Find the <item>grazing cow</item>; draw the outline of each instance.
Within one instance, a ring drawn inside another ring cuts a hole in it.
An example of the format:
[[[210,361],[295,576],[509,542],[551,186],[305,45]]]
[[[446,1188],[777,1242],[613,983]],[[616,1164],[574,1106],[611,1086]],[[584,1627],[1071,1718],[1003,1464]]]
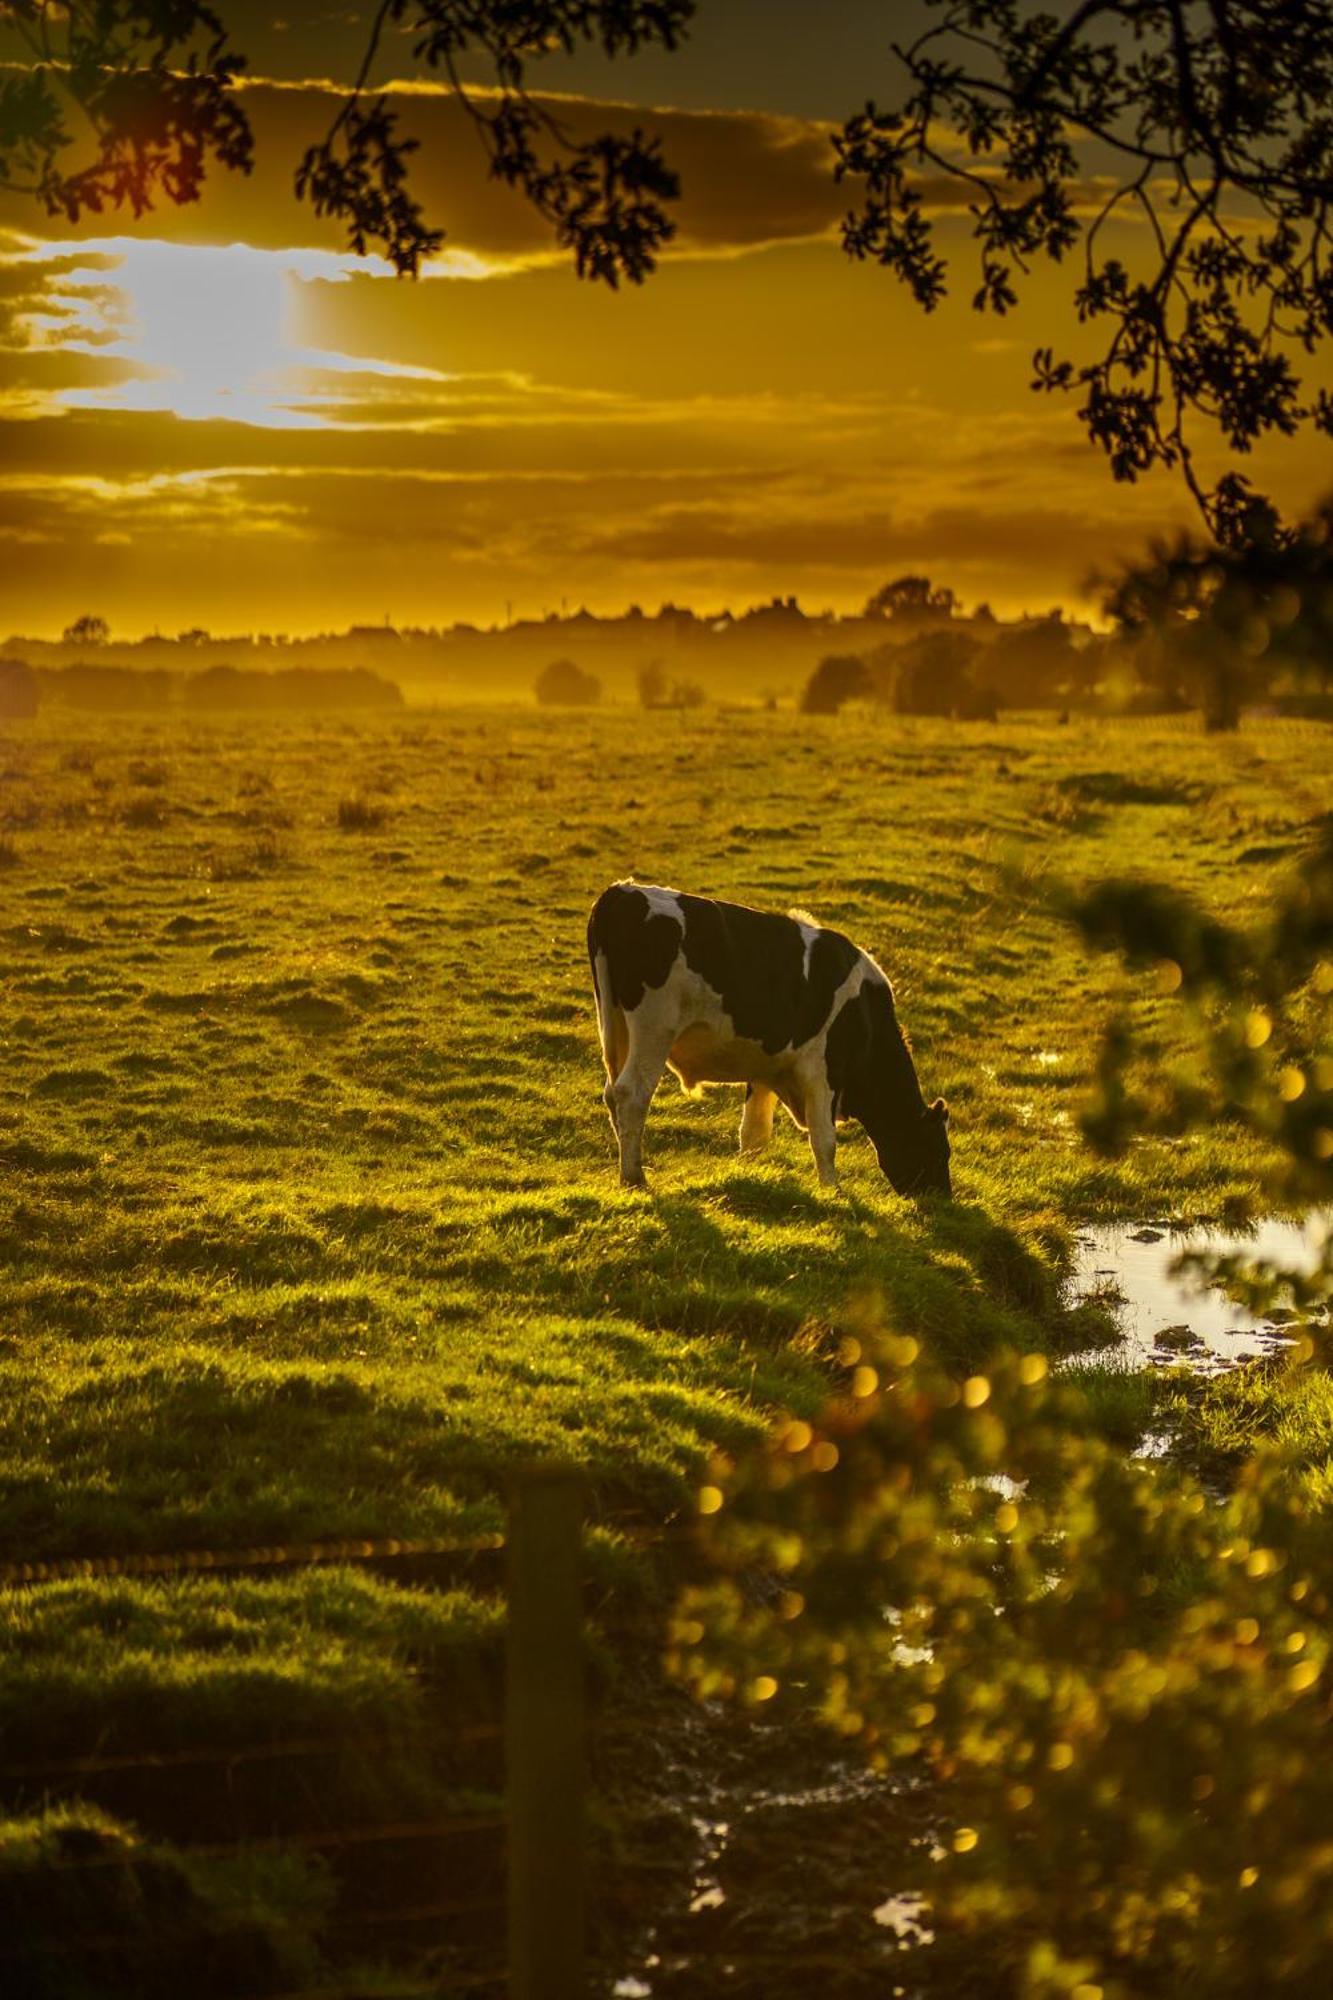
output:
[[[857,1118],[872,1140],[882,1169],[900,1194],[950,1193],[947,1109],[942,1099],[925,1104],[887,979],[872,959],[837,931],[823,928],[799,911],[787,917],[660,887],[624,882],[606,889],[592,910],[587,935],[607,1077],[604,1098],[619,1142],[621,1181],[643,1186],[642,1138],[647,1109],[665,1067],[670,1066],[690,1095],[715,1082],[746,1084],[739,1149],[749,1152],[767,1144],[779,1100],[808,1136],[821,1183],[835,1185],[836,1122]]]

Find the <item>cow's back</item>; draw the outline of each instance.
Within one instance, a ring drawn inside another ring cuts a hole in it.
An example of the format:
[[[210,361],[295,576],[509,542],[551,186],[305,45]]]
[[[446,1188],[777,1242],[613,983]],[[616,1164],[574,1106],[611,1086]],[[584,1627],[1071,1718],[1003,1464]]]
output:
[[[589,952],[596,972],[599,955],[604,962],[614,1004],[628,1011],[638,1006],[647,992],[662,989],[670,978],[683,1000],[691,990],[714,996],[738,1039],[759,1045],[770,1054],[804,1045],[828,1025],[838,992],[857,968],[870,963],[845,935],[805,920],[653,885],[619,883],[606,890],[595,905],[589,923]]]

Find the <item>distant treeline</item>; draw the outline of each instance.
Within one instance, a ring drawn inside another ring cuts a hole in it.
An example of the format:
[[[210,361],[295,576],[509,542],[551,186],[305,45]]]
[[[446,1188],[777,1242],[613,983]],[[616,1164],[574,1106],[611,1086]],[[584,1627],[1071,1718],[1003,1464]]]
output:
[[[1117,642],[1056,616],[1006,626],[992,619],[945,619],[898,641],[889,640],[865,653],[825,655],[807,681],[799,704],[805,713],[835,713],[849,701],[868,701],[911,714],[932,714],[965,718],[993,718],[1001,708],[1069,708],[1090,706],[1100,688],[1119,679],[1118,705],[1171,708],[1176,703],[1138,685],[1131,690],[1132,664]]]
[[[217,716],[243,714],[296,715],[398,708],[404,700],[399,685],[364,668],[294,667],[271,672],[218,665],[188,675],[161,669],[80,663],[61,668],[30,666],[22,660],[0,661],[0,714],[26,715],[51,705],[97,714],[178,712],[183,714]]]
[[[585,609],[490,627],[395,628],[387,624],[301,638],[269,633],[214,635],[200,628],[130,641],[114,639],[101,617],[78,618],[59,642],[12,636],[0,648],[35,675],[26,694],[0,686],[0,713],[36,697],[86,709],[228,713],[374,710],[412,700],[532,698],[562,706],[634,699],[648,709],[684,709],[706,702],[797,700],[808,714],[861,702],[909,713],[979,718],[1014,708],[1121,713],[1202,710],[1210,726],[1229,727],[1243,708],[1263,705],[1325,715],[1333,701],[1333,515],[1331,508],[1296,539],[1243,559],[1181,543],[1132,568],[1103,604],[1101,627],[1052,611],[1000,617],[985,603],[967,609],[952,590],[923,575],[900,575],[878,588],[857,613],[808,612],[790,594],[747,609],[700,612],[677,604],[601,617]]]
[[[1234,727],[1244,705],[1323,719],[1333,717],[1333,649],[1317,634],[1304,644],[1280,648],[1262,628],[1262,646],[1248,629],[1238,647],[1224,629],[1158,628],[1100,634],[1055,615],[1007,625],[980,618],[947,620],[860,653],[825,654],[807,679],[798,704],[806,714],[833,714],[849,703],[866,703],[910,714],[993,721],[1003,709],[1168,714],[1201,709],[1209,727]]]

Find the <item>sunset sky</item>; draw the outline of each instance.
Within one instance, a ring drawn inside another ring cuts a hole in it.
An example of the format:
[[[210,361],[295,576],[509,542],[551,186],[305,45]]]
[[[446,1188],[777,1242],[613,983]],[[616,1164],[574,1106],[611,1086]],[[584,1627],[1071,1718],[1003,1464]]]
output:
[[[1115,487],[1068,406],[1029,394],[1032,348],[1069,338],[1068,274],[1042,272],[1019,313],[997,323],[968,310],[970,269],[960,263],[949,304],[928,320],[885,272],[847,262],[835,239],[846,198],[832,182],[829,123],[898,89],[889,44],[914,11],[877,0],[704,0],[692,40],[679,55],[550,63],[540,77],[576,128],[641,121],[659,131],[684,183],[679,238],[647,285],[615,294],[575,280],[522,200],[487,182],[477,138],[449,99],[421,83],[401,92],[404,122],[423,139],[418,176],[429,218],[449,230],[444,254],[419,283],[355,259],[291,192],[292,169],[365,45],[366,14],[244,5],[223,9],[255,76],[244,96],[259,139],[254,176],[216,174],[196,207],[96,218],[60,235],[29,199],[0,195],[0,633],[54,634],[81,612],[106,615],[118,636],[201,624],[217,631],[333,629],[354,622],[443,623],[672,600],[713,608],[796,592],[808,608],[854,609],[885,576],[920,568],[1003,611],[1075,602],[1088,571],[1188,513],[1170,481]],[[1310,439],[1257,464],[1289,505],[1307,505],[1328,483],[1328,445]],[[386,50],[381,81],[410,76],[403,46]],[[944,223],[949,245],[962,249],[967,218]]]

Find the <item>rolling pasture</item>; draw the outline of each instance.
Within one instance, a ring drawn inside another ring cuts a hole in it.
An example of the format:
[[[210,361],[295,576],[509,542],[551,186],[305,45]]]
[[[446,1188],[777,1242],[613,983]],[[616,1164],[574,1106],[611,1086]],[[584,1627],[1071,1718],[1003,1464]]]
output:
[[[0,1563],[11,1564],[367,1538],[444,1539],[496,1530],[507,1473],[533,1457],[569,1459],[587,1471],[601,1607],[665,1603],[671,1578],[635,1535],[688,1515],[707,1459],[763,1437],[778,1410],[814,1415],[834,1380],[840,1336],[868,1312],[917,1337],[954,1372],[971,1373],[1001,1343],[1066,1355],[1106,1342],[1105,1310],[1066,1295],[1073,1231],[1086,1218],[1242,1216],[1264,1165],[1251,1138],[1219,1128],[1100,1160],[1079,1132],[1107,1016],[1127,1005],[1163,1065],[1183,1051],[1177,1002],[1078,942],[1048,907],[1051,885],[1134,871],[1180,886],[1231,919],[1259,911],[1329,793],[1326,733],[1316,725],[1257,721],[1235,740],[1202,738],[1195,721],[956,724],[758,712],[540,714],[415,710],[383,724],[37,722],[11,725],[0,747],[0,1041]],[[4,1764],[330,1731],[356,1750],[325,1783],[330,1812],[409,1811],[446,1783],[422,1748],[432,1713],[486,1704],[499,1610],[484,1571],[432,1592],[384,1572],[334,1569],[274,1577],[74,1578],[11,1593],[0,1681]],[[648,1120],[648,1196],[617,1187],[583,939],[587,908],[607,881],[630,875],[777,908],[800,904],[870,949],[892,978],[926,1093],[951,1104],[956,1202],[921,1209],[895,1198],[859,1133],[843,1137],[839,1191],[820,1192],[803,1137],[781,1117],[766,1156],[737,1158],[738,1091],[687,1101],[668,1077]],[[184,1792],[131,1796],[96,1778],[64,1789],[66,1814],[103,1807],[177,1837],[210,1812]],[[1151,1409],[1152,1385],[1112,1372],[1093,1384],[1106,1429],[1130,1446]],[[265,1923],[299,1936],[311,1884],[268,1877]],[[32,1857],[48,1836],[31,1783],[9,1775],[3,1795]],[[1241,1428],[1263,1424],[1263,1396],[1218,1389]],[[253,1915],[255,1891],[210,1888]]]

